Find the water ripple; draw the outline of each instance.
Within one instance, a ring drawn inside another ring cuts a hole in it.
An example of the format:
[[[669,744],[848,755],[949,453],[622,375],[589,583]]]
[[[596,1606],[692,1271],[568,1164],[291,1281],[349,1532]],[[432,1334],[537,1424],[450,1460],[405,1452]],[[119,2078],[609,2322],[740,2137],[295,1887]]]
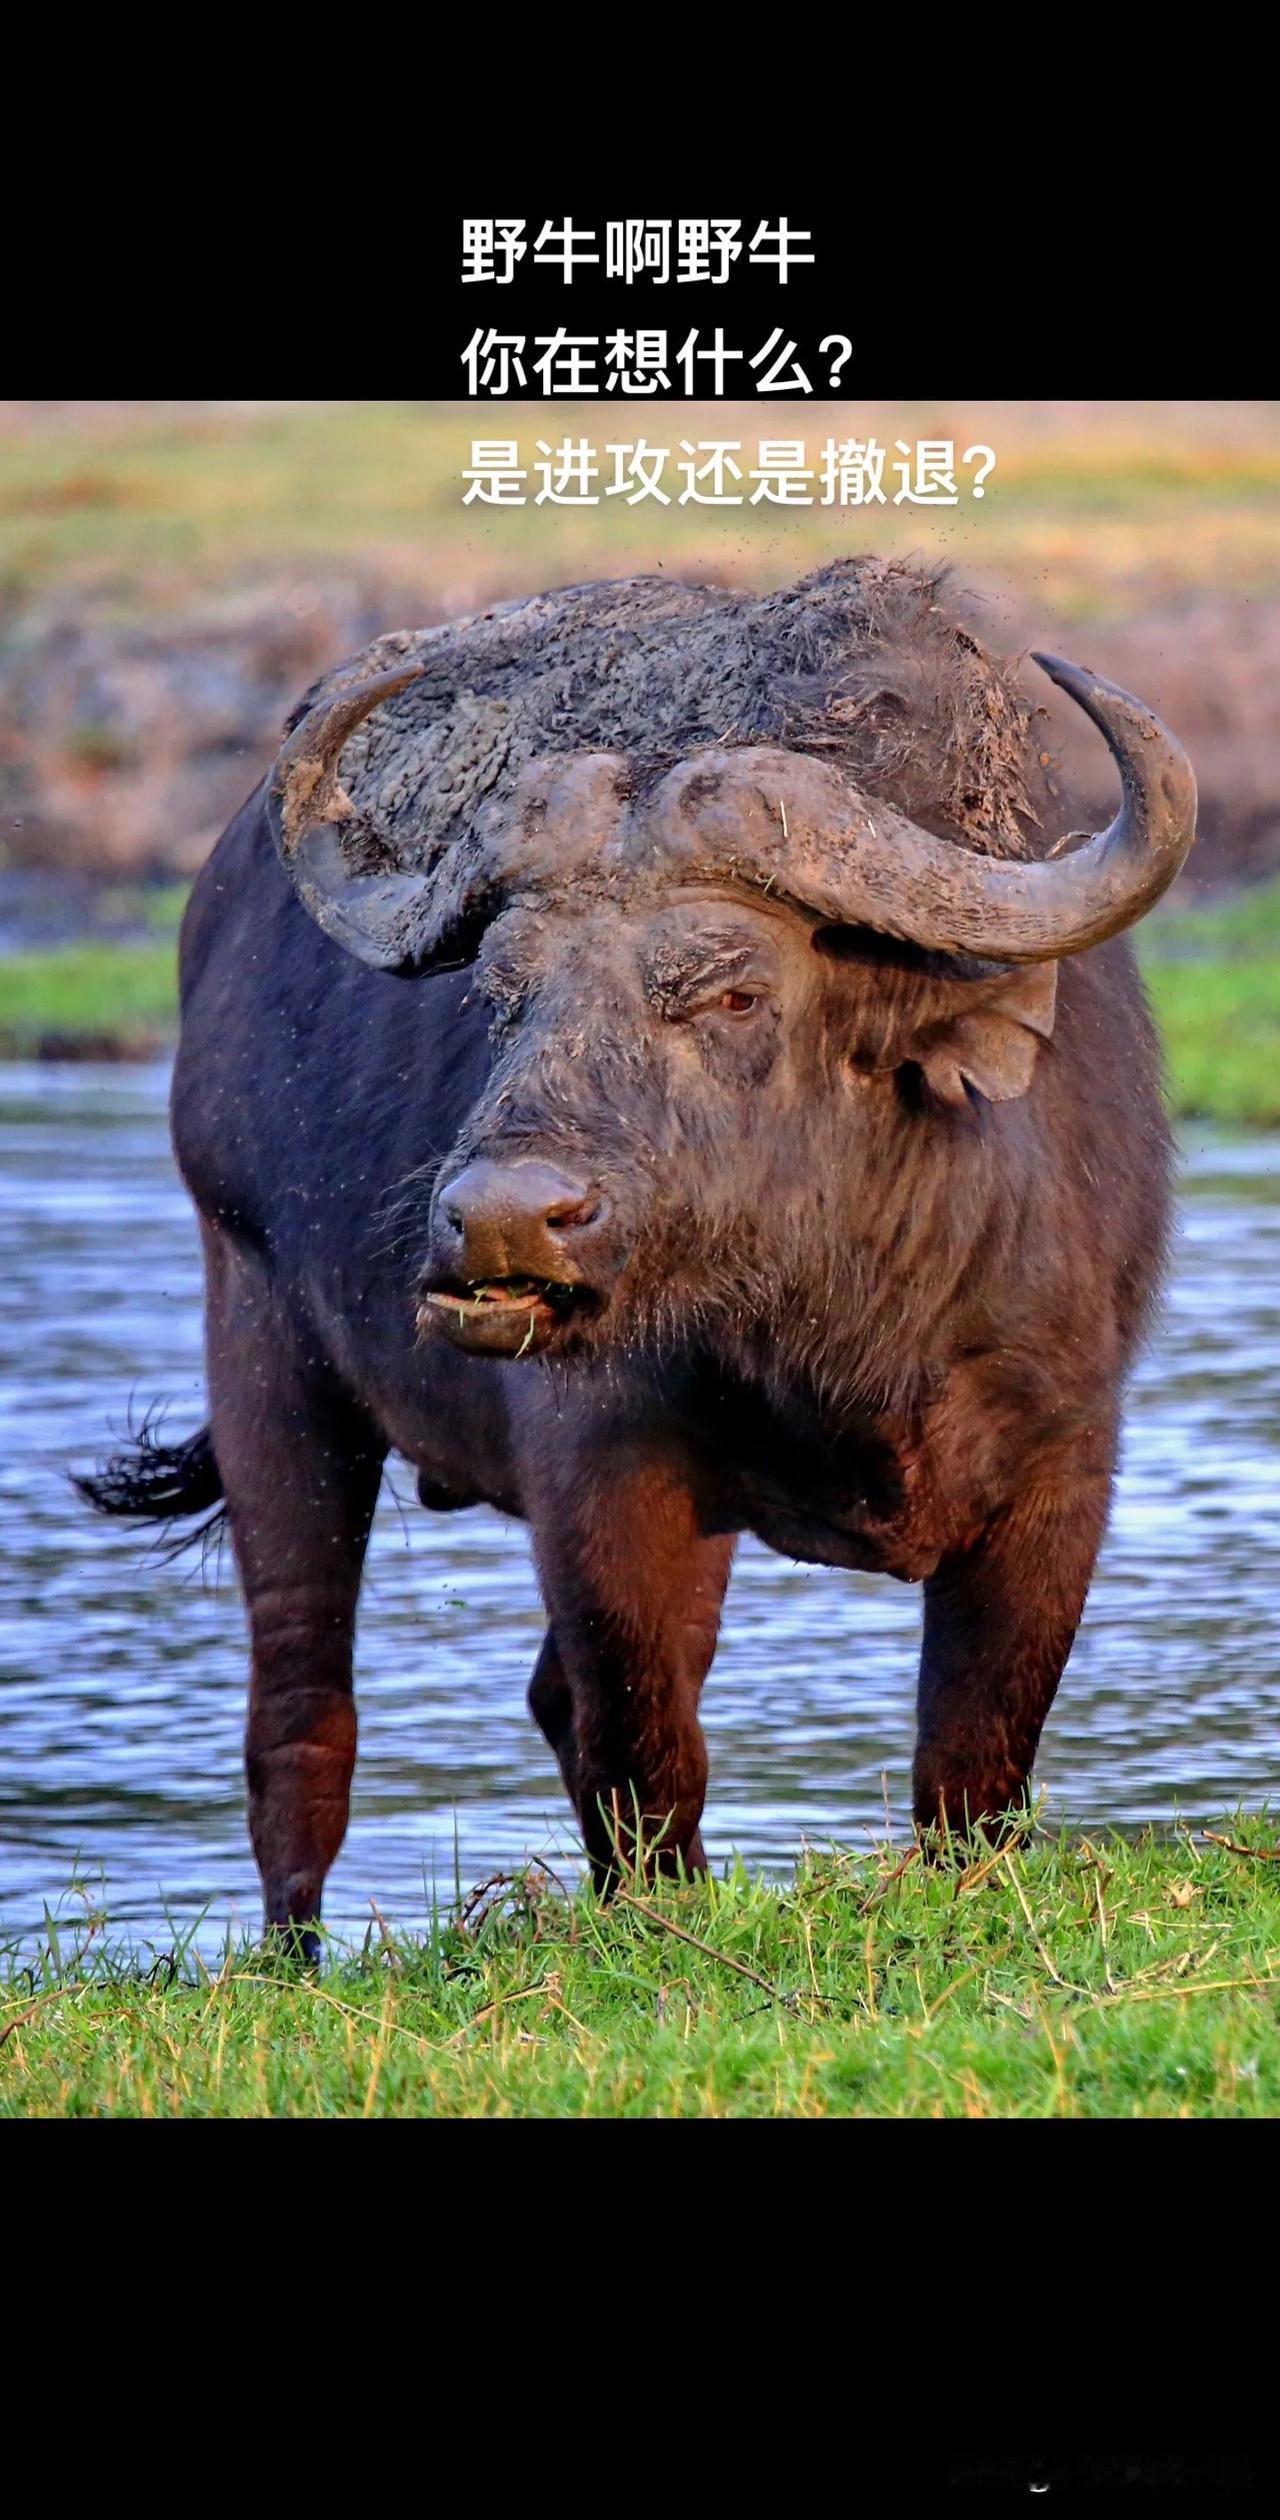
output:
[[[195,1226],[168,1151],[162,1070],[9,1069],[0,1080],[0,1925],[26,1932],[80,1868],[139,1933],[164,1936],[167,1916],[257,1921],[257,1890],[242,1811],[243,1619],[227,1565],[216,1588],[190,1570],[144,1564],[136,1537],[97,1524],[76,1506],[65,1476],[124,1426],[129,1403],[165,1393],[179,1428],[204,1414]],[[1166,1314],[1133,1391],[1117,1502],[1103,1560],[1039,1763],[1051,1814],[1089,1825],[1199,1815],[1276,1793],[1280,1695],[1280,1139],[1225,1140],[1200,1133],[1185,1150],[1183,1218]],[[491,1515],[435,1519],[419,1512],[403,1467],[383,1495],[371,1550],[360,1634],[361,1751],[349,1838],[330,1882],[334,1921],[365,1922],[370,1898],[405,1923],[420,1922],[428,1896],[540,1851],[572,1864],[575,1846],[550,1758],[524,1707],[542,1622],[523,1532]],[[854,1840],[905,1821],[920,1595],[875,1579],[798,1567],[747,1542],[739,1559],[705,1709],[712,1764],[707,1851],[785,1869],[803,1841]]]

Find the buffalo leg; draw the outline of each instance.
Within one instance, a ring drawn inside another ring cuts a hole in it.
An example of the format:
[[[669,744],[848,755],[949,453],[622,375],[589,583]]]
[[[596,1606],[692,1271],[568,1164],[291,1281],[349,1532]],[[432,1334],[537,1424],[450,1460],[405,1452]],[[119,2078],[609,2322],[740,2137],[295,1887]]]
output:
[[[552,1623],[530,1686],[530,1705],[556,1755],[577,1813],[597,1888],[608,1891],[622,1866],[673,1873],[706,1869],[699,1829],[707,1778],[707,1756],[698,1716],[699,1692],[713,1656],[734,1543],[701,1536],[688,1490],[665,1472],[641,1469],[618,1481],[581,1480],[575,1505],[535,1533],[539,1566]]]
[[[528,1692],[529,1707],[555,1756],[569,1797],[577,1805],[577,1780],[572,1693],[561,1662],[554,1632],[549,1630],[539,1654]]]
[[[352,1655],[356,1603],[384,1454],[379,1438],[278,1313],[255,1265],[209,1236],[209,1366],[213,1439],[250,1626],[251,1664],[246,1754],[250,1834],[263,1885],[265,1921],[314,1957],[323,1882],[345,1836],[356,1742]]]
[[[988,1524],[975,1544],[945,1560],[925,1586],[924,1642],[919,1687],[919,1728],[914,1770],[914,1815],[922,1827],[941,1822],[963,1834],[976,1822],[997,1819],[1023,1800],[1042,1729],[1077,1631],[1106,1521],[1110,1490],[1110,1459],[1043,1479]]]
[[[528,1693],[530,1708],[556,1758],[569,1798],[577,1811],[579,1803],[579,1774],[576,1747],[573,1694],[562,1665],[554,1631],[549,1631],[538,1658]],[[705,1869],[705,1858],[699,1830],[695,1830],[685,1853],[685,1868],[691,1872]]]

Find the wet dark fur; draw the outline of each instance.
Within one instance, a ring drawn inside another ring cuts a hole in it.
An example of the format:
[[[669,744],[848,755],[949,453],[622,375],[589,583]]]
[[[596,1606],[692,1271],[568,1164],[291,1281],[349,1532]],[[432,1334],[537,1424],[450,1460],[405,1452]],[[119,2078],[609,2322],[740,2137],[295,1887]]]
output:
[[[603,1882],[638,1814],[664,1863],[698,1864],[706,1761],[696,1710],[738,1530],[799,1556],[926,1583],[915,1809],[960,1824],[1018,1802],[1080,1613],[1106,1517],[1124,1380],[1156,1289],[1168,1218],[1168,1146],[1153,1038],[1131,952],[1123,940],[1061,965],[1056,1026],[1017,1099],[946,1105],[930,1085],[935,1049],[991,982],[966,967],[728,896],[698,909],[661,893],[611,909],[585,901],[498,921],[471,970],[403,981],[359,966],[311,924],[278,865],[258,794],[231,825],[195,886],[182,938],[183,1035],[174,1083],[174,1145],[201,1218],[207,1265],[211,1438],[105,1474],[95,1499],[111,1510],[180,1511],[208,1504],[214,1451],[252,1621],[250,1820],[272,1921],[305,1927],[343,1835],[355,1741],[350,1652],[363,1553],[386,1451],[402,1450],[435,1507],[489,1502],[528,1519],[550,1624],[530,1693]],[[748,720],[856,751],[863,783],[991,849],[1029,848],[1036,759],[1024,704],[926,577],[866,562],[823,574],[815,619],[781,596]],[[468,1157],[533,1151],[608,1185],[611,1215],[597,1257],[608,1301],[545,1359],[507,1365],[414,1337],[414,1292],[436,1234],[435,1184]],[[701,951],[772,956],[772,997],[755,1026],[678,1019],[690,938]],[[743,699],[748,599],[662,587],[661,603],[722,624]],[[565,742],[621,742],[582,664],[561,694]],[[711,701],[688,688],[679,733],[659,674],[646,751],[706,739]],[[599,640],[607,615],[627,638],[628,589],[553,597]],[[369,752],[343,772],[367,809],[379,781]],[[856,1632],[829,1642],[856,1682]],[[498,645],[530,642],[514,613]],[[761,1673],[762,1709],[787,1676]]]

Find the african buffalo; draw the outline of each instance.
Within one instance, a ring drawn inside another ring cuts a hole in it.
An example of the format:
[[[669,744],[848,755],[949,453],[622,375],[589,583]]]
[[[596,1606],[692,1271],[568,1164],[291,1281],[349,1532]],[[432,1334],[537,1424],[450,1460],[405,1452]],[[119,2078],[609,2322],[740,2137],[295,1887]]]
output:
[[[271,773],[231,824],[196,882],[181,937],[182,1034],[173,1087],[174,1146],[205,1240],[210,1426],[180,1447],[145,1439],[85,1485],[107,1511],[170,1516],[225,1502],[252,1628],[248,1811],[270,1924],[307,1937],[345,1830],[356,1741],[351,1642],[364,1553],[387,1451],[407,1455],[428,1508],[491,1505],[528,1521],[549,1624],[529,1691],[604,1889],[621,1859],[698,1869],[707,1760],[697,1714],[738,1532],[810,1561],[925,1583],[915,1814],[963,1828],[1017,1806],[1078,1624],[1108,1511],[1123,1384],[1158,1283],[1169,1212],[1170,1149],[1152,1029],[1125,930],[1166,891],[1194,839],[1195,782],[1179,745],[1141,703],[1073,664],[1037,660],[1103,731],[1123,793],[1109,829],[1048,844],[1056,803],[1032,708],[935,573],[863,558],[766,597],[650,579],[572,589],[378,642],[306,696]]]

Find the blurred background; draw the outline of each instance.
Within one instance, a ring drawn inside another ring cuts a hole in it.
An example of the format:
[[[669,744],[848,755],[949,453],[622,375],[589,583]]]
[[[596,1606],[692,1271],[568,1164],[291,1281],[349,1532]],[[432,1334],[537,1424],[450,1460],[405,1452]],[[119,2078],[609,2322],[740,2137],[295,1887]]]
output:
[[[766,587],[856,548],[943,555],[987,602],[991,639],[1011,650],[1053,644],[1135,689],[1164,713],[1194,754],[1201,790],[1201,842],[1171,909],[1275,881],[1280,860],[1280,405],[1251,403],[621,404],[218,403],[0,403],[0,958],[0,1048],[46,1056],[153,1047],[172,1025],[172,961],[163,947],[190,875],[273,755],[285,711],[316,673],[386,628],[424,623],[556,583],[655,568]],[[537,438],[604,441],[642,434],[653,442],[804,437],[813,461],[823,437],[989,444],[997,455],[980,501],[963,492],[957,505],[711,509],[605,496],[590,507],[526,506],[462,504],[472,438],[514,437],[528,466]],[[1028,668],[1082,809],[1110,807],[1110,765],[1095,733]],[[1255,1117],[1265,1079],[1203,1078],[1178,1005],[1172,1049],[1179,1100]],[[11,954],[103,938],[132,949],[103,966],[88,949],[30,965]],[[1214,1000],[1228,1030],[1242,989],[1255,1027],[1266,1019],[1262,993],[1237,974],[1236,996]],[[1275,896],[1250,907],[1275,943]],[[1159,984],[1169,1002],[1188,993],[1177,979]]]
[[[767,588],[856,549],[943,556],[985,601],[995,645],[1058,647],[1151,701],[1189,746],[1201,787],[1201,837],[1185,879],[1139,934],[1182,1130],[1185,1224],[1165,1325],[1139,1380],[1113,1535],[1041,1763],[1056,1816],[1136,1822],[1270,1792],[1280,1700],[1280,686],[1280,404],[1208,402],[616,405],[13,401],[0,404],[0,1510],[0,1917],[28,1923],[81,1864],[107,1864],[115,1912],[154,1925],[162,1896],[221,1916],[254,1906],[240,1802],[241,1638],[234,1596],[173,1569],[146,1569],[138,1543],[73,1511],[64,1476],[120,1432],[128,1410],[166,1395],[184,1431],[203,1412],[195,1231],[166,1146],[164,1092],[175,1017],[175,930],[191,875],[274,754],[285,713],[317,672],[378,634],[554,584],[652,569]],[[522,1534],[494,1518],[399,1517],[389,1489],[371,1565],[364,1660],[372,1669],[354,1828],[335,1880],[350,1915],[375,1891],[420,1905],[423,1880],[516,1860],[561,1826],[557,1788],[522,1704],[540,1625]],[[904,1804],[919,1601],[896,1587],[799,1569],[746,1549],[708,1702],[714,1773],[708,1846],[785,1865],[804,1831],[851,1836]],[[611,439],[650,441],[785,439],[943,440],[995,449],[981,501],[858,507],[463,506],[472,439]],[[1047,731],[1084,809],[1113,810],[1101,741],[1044,685]],[[779,1655],[792,1680],[788,1711],[758,1695]]]
[[[994,601],[993,628],[1013,646],[1057,636],[1161,706],[1196,753],[1205,805],[1197,881],[1255,877],[1280,868],[1280,439],[1276,406],[1252,404],[626,405],[0,403],[0,863],[7,875],[188,874],[269,758],[284,709],[315,672],[386,627],[425,622],[550,584],[656,568],[766,587],[859,547],[941,553]],[[775,437],[946,438],[996,449],[983,498],[952,509],[911,506],[713,509],[602,497],[597,508],[463,506],[461,477],[473,437],[610,439],[643,431],[650,441]]]

